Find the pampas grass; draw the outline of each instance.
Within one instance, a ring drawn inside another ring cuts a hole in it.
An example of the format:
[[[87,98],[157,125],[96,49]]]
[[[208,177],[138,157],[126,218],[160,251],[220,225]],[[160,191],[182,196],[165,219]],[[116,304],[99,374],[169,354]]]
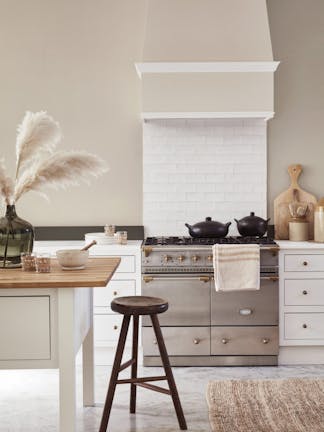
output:
[[[70,185],[77,185],[82,180],[89,184],[90,176],[97,177],[108,170],[104,162],[96,156],[85,152],[66,151],[57,152],[45,160],[39,160],[27,170],[23,174],[15,186],[14,201],[16,202],[22,195],[31,190],[35,191],[39,191],[45,186],[51,187],[56,189],[61,188],[65,188]]]
[[[15,182],[7,176],[3,161],[0,159],[0,195],[5,201],[7,205],[16,203],[26,192],[35,191],[46,197],[47,197],[43,190],[45,186],[58,189],[73,185],[77,185],[82,181],[89,183],[91,177],[96,177],[102,174],[108,170],[107,164],[97,156],[92,154],[81,151],[55,151],[56,146],[62,137],[61,131],[58,123],[44,111],[34,113],[26,112],[24,119],[17,129],[16,152],[16,169]]]
[[[2,196],[5,201],[5,202],[8,206],[11,203],[14,190],[14,184],[11,178],[6,174],[6,170],[3,159],[1,159],[0,162],[0,196]]]
[[[18,178],[20,168],[22,167],[35,158],[40,151],[50,152],[54,150],[57,144],[62,139],[61,131],[58,123],[44,111],[35,113],[27,111],[22,122],[17,128],[16,151],[16,178]]]

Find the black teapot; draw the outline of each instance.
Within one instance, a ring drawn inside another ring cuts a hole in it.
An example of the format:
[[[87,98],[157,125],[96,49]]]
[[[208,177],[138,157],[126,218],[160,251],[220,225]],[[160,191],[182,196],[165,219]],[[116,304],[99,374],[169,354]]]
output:
[[[185,224],[188,227],[190,236],[198,238],[218,238],[225,237],[228,233],[229,226],[231,225],[231,222],[224,224],[216,221],[212,221],[212,217],[206,217],[205,221],[197,223],[193,225]]]
[[[254,212],[251,212],[250,215],[245,217],[240,220],[234,219],[237,224],[237,228],[241,236],[246,237],[263,237],[266,232],[268,227],[268,223],[270,219],[265,220],[260,217],[256,216]]]

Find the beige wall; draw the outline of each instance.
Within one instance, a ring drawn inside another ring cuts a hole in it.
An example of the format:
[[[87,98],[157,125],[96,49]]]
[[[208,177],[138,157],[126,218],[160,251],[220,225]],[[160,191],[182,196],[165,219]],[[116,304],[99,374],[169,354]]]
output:
[[[92,2],[85,0],[28,0],[0,0],[1,11],[0,18],[0,155],[5,156],[12,170],[14,161],[15,129],[25,110],[47,109],[62,125],[65,137],[62,147],[66,149],[85,149],[99,154],[109,162],[111,169],[109,173],[89,186],[71,188],[67,191],[50,191],[51,203],[29,193],[18,205],[18,212],[36,225],[57,224],[102,224],[109,222],[136,224],[142,221],[142,147],[140,113],[140,83],[134,70],[134,61],[141,61],[146,17],[146,0],[99,0]],[[282,62],[275,76],[275,102],[276,118],[269,123],[269,203],[271,216],[273,198],[289,184],[286,169],[290,163],[301,162],[305,170],[301,182],[304,187],[318,195],[324,195],[324,49],[324,0],[268,0],[269,17],[274,55],[274,59]]]
[[[268,0],[269,19],[273,50],[275,61],[280,59],[281,63],[275,75],[275,118],[269,123],[268,160],[268,184],[270,211],[269,215],[273,216],[273,200],[278,193],[287,188],[289,180],[286,170],[288,165],[292,163],[302,163],[304,171],[300,179],[301,186],[318,196],[324,196],[324,47],[324,0]]]
[[[119,224],[136,224],[142,221],[142,162],[141,123],[139,119],[139,82],[133,64],[141,59],[146,15],[146,0],[97,0],[93,2],[86,0],[0,0],[0,138],[0,156],[4,156],[12,170],[14,161],[15,130],[26,109],[34,111],[45,109],[60,122],[64,133],[63,149],[83,149],[98,154],[108,161],[111,168],[109,173],[88,185],[71,188],[66,191],[50,191],[50,204],[37,195],[27,194],[17,205],[18,213],[35,225],[103,224],[110,221]]]

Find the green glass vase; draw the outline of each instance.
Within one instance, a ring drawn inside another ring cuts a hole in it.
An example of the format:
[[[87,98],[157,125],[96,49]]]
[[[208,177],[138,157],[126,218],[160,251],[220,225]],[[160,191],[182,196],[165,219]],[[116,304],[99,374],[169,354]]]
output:
[[[7,205],[6,213],[4,217],[0,218],[0,268],[12,268],[21,267],[21,253],[31,253],[33,249],[34,235],[34,230],[31,224],[17,216],[16,212],[15,205]]]

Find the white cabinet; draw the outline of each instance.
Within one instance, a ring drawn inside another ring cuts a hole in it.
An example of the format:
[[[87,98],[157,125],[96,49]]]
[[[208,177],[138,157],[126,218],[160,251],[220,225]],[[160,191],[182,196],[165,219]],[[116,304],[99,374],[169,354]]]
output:
[[[113,299],[117,297],[139,295],[141,291],[141,241],[128,241],[128,245],[109,245],[95,246],[90,249],[90,256],[106,256],[108,257],[117,256],[121,258],[121,262],[113,278],[105,288],[94,288],[94,342],[96,347],[104,347],[111,346],[116,347],[120,331],[122,319],[122,315],[114,313],[110,308],[110,304]],[[129,331],[127,345],[129,345],[131,338],[131,331]]]
[[[121,262],[117,270],[112,279],[106,287],[102,288],[94,288],[94,342],[96,347],[116,347],[120,330],[122,315],[114,313],[109,306],[111,302],[115,297],[138,295],[141,293],[141,240],[129,240],[126,245],[119,245],[115,244],[109,245],[95,245],[89,251],[91,257],[121,257]],[[35,250],[41,252],[48,252],[54,256],[57,249],[68,248],[81,249],[84,245],[84,241],[43,241],[35,243]],[[131,331],[129,331],[128,344],[131,336]]]
[[[324,245],[311,242],[301,243],[284,241],[279,243],[280,247],[279,263],[280,283],[280,347],[308,347],[313,346],[324,347]]]

